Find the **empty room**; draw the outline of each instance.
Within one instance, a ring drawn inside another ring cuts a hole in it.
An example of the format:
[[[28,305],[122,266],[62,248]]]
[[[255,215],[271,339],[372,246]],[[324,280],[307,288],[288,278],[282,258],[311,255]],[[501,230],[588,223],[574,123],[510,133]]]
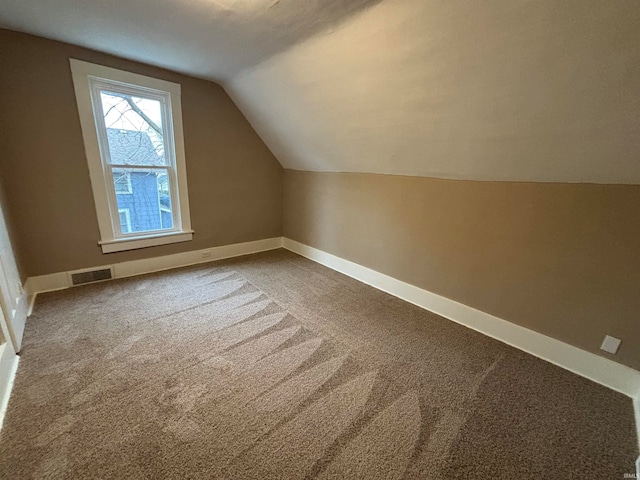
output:
[[[250,479],[605,480],[640,478],[640,2],[633,0],[154,0],[74,1],[2,0],[0,18],[0,479]]]

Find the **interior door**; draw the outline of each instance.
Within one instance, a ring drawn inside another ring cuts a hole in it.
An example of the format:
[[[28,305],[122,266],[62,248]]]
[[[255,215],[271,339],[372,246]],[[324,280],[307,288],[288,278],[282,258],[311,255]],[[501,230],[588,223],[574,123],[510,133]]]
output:
[[[0,302],[6,323],[10,339],[16,352],[19,352],[24,331],[26,319],[26,306],[19,303],[27,301],[22,294],[22,287],[5,220],[4,213],[0,204]]]

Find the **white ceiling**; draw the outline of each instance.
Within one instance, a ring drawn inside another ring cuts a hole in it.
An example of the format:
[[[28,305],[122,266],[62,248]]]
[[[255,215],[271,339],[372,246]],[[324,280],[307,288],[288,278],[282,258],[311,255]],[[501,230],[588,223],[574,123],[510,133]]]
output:
[[[220,82],[319,31],[329,29],[356,12],[381,0],[99,0],[0,0],[0,27],[21,31],[74,44]]]
[[[0,25],[88,47],[221,82],[284,167],[304,170],[365,172],[480,180],[616,183],[640,184],[640,2],[633,0],[279,0],[150,0],[95,2],[83,0],[1,0]]]

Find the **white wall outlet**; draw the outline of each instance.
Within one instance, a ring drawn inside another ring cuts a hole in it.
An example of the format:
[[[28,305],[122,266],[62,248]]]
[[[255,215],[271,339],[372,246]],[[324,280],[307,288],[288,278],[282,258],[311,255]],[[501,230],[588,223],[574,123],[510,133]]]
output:
[[[206,250],[201,252],[201,258],[211,258],[212,254],[211,250]]]
[[[600,349],[612,354],[616,354],[621,343],[620,339],[608,335],[606,335]]]

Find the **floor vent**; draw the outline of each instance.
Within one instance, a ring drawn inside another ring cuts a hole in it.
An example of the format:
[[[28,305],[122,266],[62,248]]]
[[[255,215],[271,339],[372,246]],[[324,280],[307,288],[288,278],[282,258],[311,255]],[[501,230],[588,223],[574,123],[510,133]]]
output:
[[[106,268],[104,269],[78,272],[70,274],[71,282],[72,286],[78,285],[112,279],[112,273],[111,268]]]

